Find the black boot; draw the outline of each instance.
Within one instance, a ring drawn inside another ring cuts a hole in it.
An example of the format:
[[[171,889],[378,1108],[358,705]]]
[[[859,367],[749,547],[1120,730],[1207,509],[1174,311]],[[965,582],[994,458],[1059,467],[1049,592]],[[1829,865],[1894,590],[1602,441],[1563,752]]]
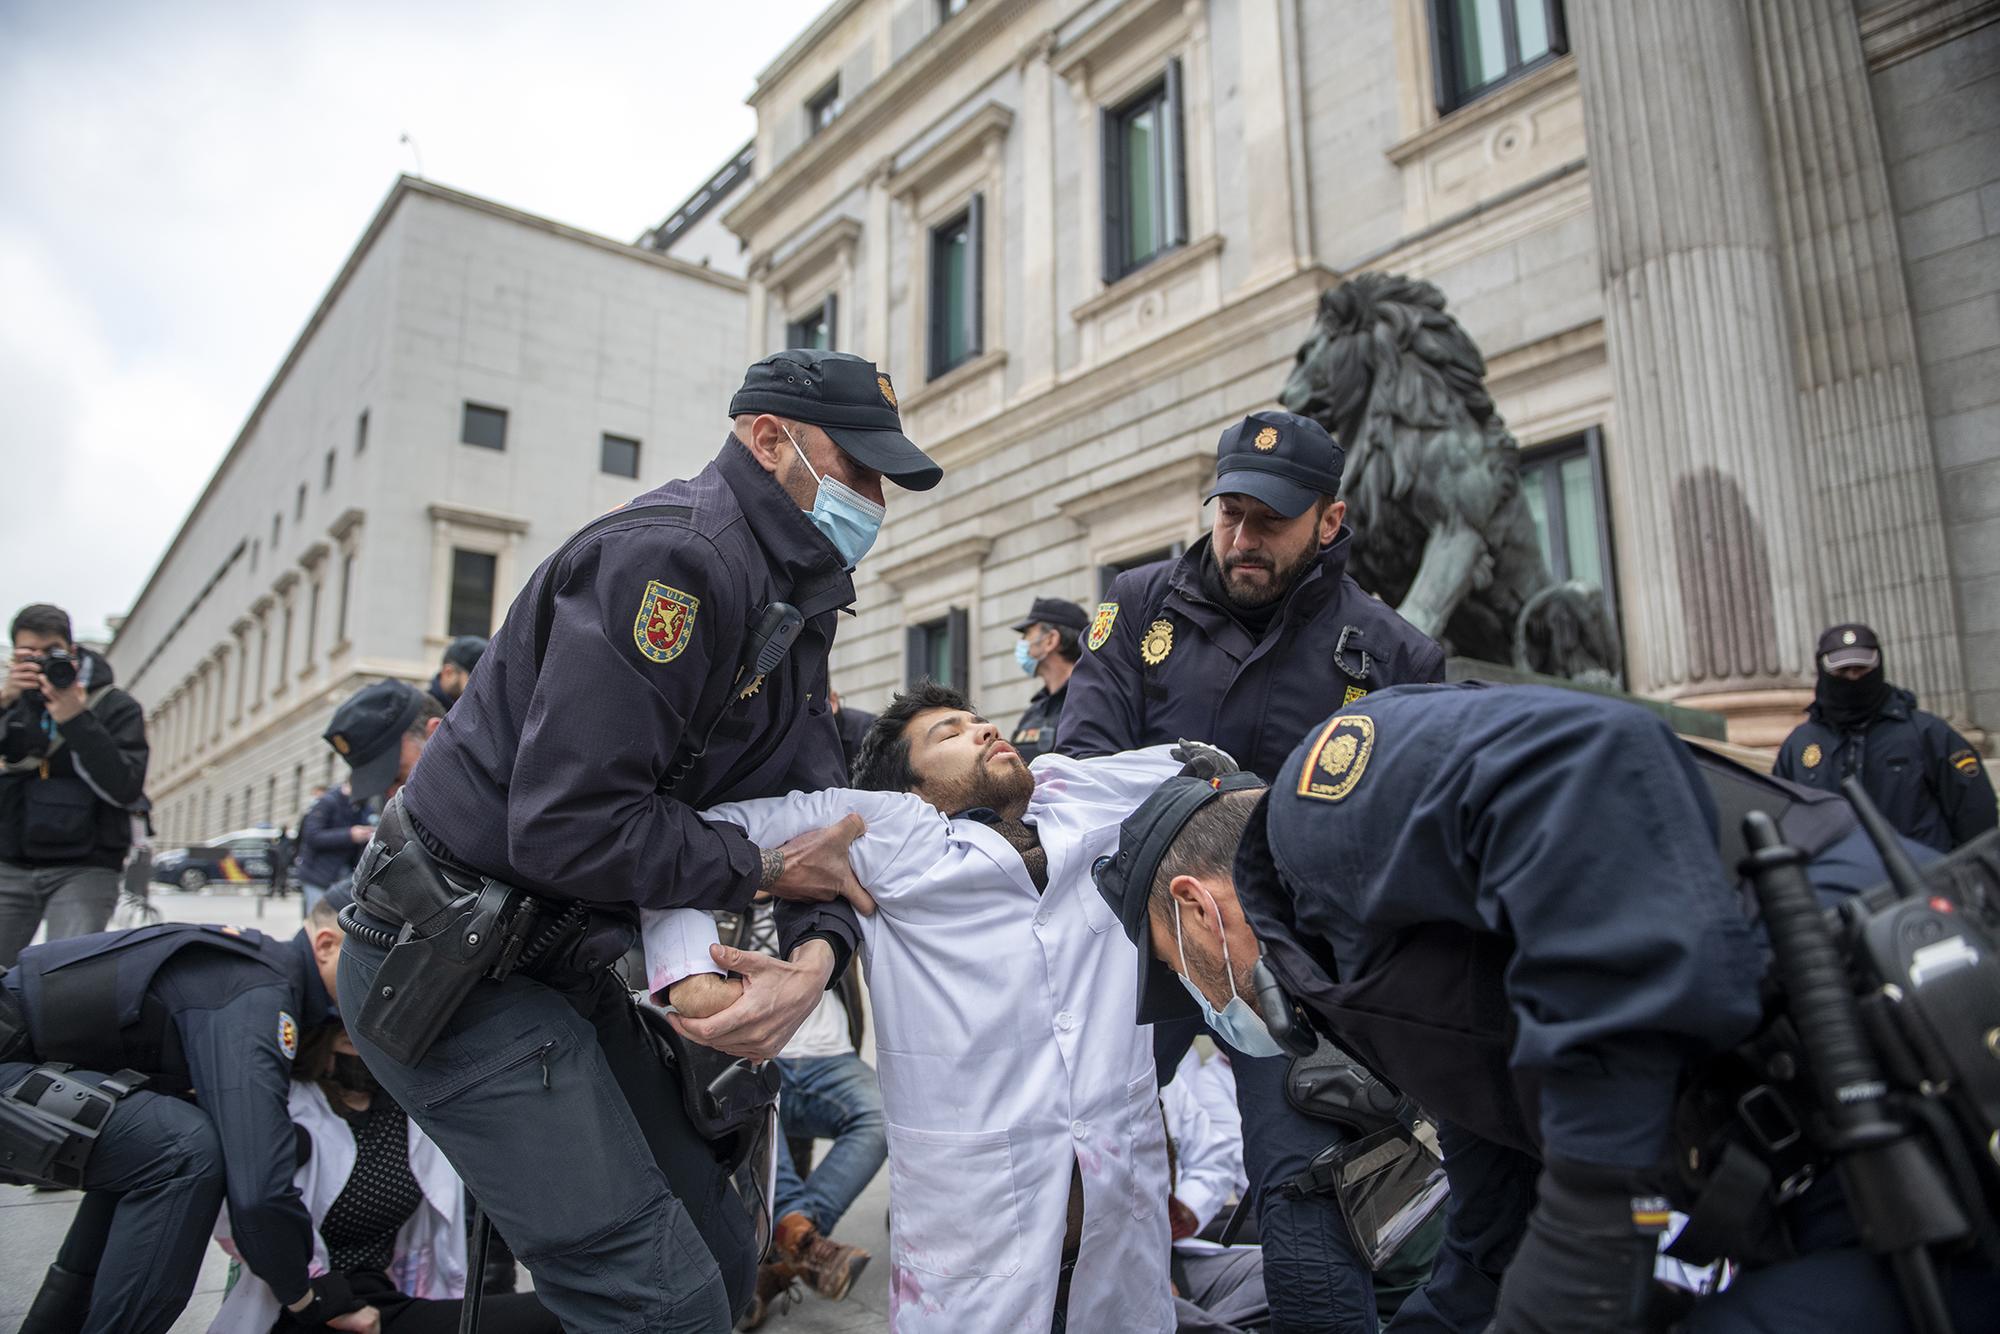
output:
[[[83,1328],[88,1313],[95,1275],[74,1273],[55,1265],[51,1265],[18,1334],[75,1334]]]

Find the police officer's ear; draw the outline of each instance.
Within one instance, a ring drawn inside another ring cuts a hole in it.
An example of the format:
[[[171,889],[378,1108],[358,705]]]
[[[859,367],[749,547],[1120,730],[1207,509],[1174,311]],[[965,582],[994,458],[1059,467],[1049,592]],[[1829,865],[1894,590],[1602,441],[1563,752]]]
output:
[[[785,432],[785,423],[774,414],[743,414],[734,419],[732,434],[744,445],[763,468],[775,476],[780,475],[786,460],[795,454],[790,439]]]
[[[1336,498],[1323,497],[1319,504],[1324,507],[1319,509],[1318,543],[1322,546],[1328,545],[1337,537],[1343,522],[1346,509],[1345,502]]]
[[[425,721],[424,738],[427,744],[444,721],[442,717],[432,716]]]

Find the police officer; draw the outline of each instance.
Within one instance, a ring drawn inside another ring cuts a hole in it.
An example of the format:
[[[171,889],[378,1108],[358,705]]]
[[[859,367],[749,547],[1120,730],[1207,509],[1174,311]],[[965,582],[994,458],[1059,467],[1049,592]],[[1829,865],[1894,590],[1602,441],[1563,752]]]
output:
[[[733,428],[714,461],[692,480],[671,482],[583,528],[531,577],[399,799],[391,802],[357,879],[358,912],[345,960],[346,984],[367,1003],[347,1025],[370,1070],[441,1146],[534,1276],[537,1293],[571,1330],[716,1331],[747,1303],[756,1264],[746,1219],[731,1219],[707,1146],[695,1139],[678,1094],[608,963],[627,952],[640,906],[744,910],[760,890],[791,902],[846,895],[871,908],[845,861],[858,819],[767,849],[695,812],[717,802],[839,785],[845,771],[829,707],[827,660],[837,612],[853,601],[851,575],[884,516],[884,479],[917,491],[938,483],[942,471],[902,434],[893,386],[870,362],[844,354],[793,349],[752,365],[730,406]],[[449,883],[442,896],[512,892],[502,934],[531,921],[533,938],[445,1005],[434,1041],[390,1023],[412,996],[385,945],[411,920],[428,864]],[[723,1014],[716,1044],[738,1055],[774,1056],[843,962],[848,935],[797,940],[781,920],[783,958],[723,951],[718,960],[748,979],[743,998]]]
[[[461,635],[452,639],[445,649],[438,669],[427,687],[428,692],[444,709],[449,710],[463,694],[487,646],[487,639],[474,635]]]
[[[1027,617],[1011,627],[1019,635],[1015,647],[1016,663],[1024,673],[1036,677],[1041,684],[1011,733],[1010,742],[1026,763],[1053,748],[1070,678],[1081,655],[1080,639],[1090,620],[1080,605],[1060,598],[1034,598]]]
[[[1747,1039],[1763,1017],[1759,944],[1720,856],[1716,808],[1766,810],[1813,856],[1818,889],[1841,890],[1880,877],[1853,859],[1851,815],[1842,804],[1696,756],[1651,715],[1627,703],[1536,687],[1421,686],[1386,691],[1333,715],[1295,750],[1270,787],[1205,792],[1185,779],[1164,787],[1124,827],[1117,870],[1099,881],[1142,949],[1141,996],[1158,990],[1164,963],[1221,1031],[1268,1042],[1269,1001],[1254,984],[1259,959],[1325,1031],[1437,1116],[1452,1190],[1446,1243],[1429,1286],[1409,1301],[1391,1328],[1520,1331],[1603,1331],[1639,1328],[1673,1177],[1676,1100],[1698,1063]],[[1688,1330],[1894,1330],[1904,1326],[1886,1269],[1860,1250],[1829,1177],[1795,1203],[1785,1223],[1810,1260],[1741,1276],[1728,1294],[1697,1306]],[[1695,1205],[1697,1225],[1739,1227],[1730,1253],[1747,1255],[1767,1175],[1729,1219]],[[1990,1272],[1957,1274],[1956,1301],[2000,1298]]]
[[[1980,759],[1969,743],[1945,721],[1916,707],[1914,694],[1887,681],[1879,639],[1869,626],[1854,623],[1831,626],[1820,638],[1817,651],[1818,677],[1808,719],[1787,736],[1773,768],[1779,777],[1836,792],[1846,777],[1858,774],[1867,793],[1900,833],[1945,853],[1996,826],[1996,795]]]
[[[1269,779],[1303,734],[1331,709],[1392,684],[1441,680],[1441,648],[1359,587],[1345,569],[1352,536],[1338,492],[1344,453],[1319,422],[1287,412],[1254,412],[1222,434],[1218,446],[1212,533],[1178,558],[1122,573],[1097,609],[1067,697],[1056,750],[1080,758],[1194,737],[1230,751],[1244,769]],[[1367,1267],[1355,1259],[1342,1218],[1326,1199],[1275,1194],[1328,1145],[1329,1127],[1295,1110],[1284,1093],[1287,1060],[1234,1060],[1249,1172],[1278,1331],[1372,1331],[1375,1305]],[[1194,1029],[1182,1023],[1155,1030],[1161,1070],[1172,1070]]]
[[[300,932],[287,942],[225,927],[167,923],[31,946],[0,980],[0,1089],[11,1103],[0,1118],[0,1143],[19,1131],[23,1114],[68,1137],[49,1176],[9,1175],[88,1192],[23,1329],[43,1334],[81,1329],[93,1334],[141,1334],[168,1330],[190,1297],[219,1207],[226,1203],[241,1258],[303,1325],[322,1325],[359,1309],[339,1276],[310,1277],[314,1228],[292,1181],[299,1160],[287,1099],[299,1035],[332,1017],[343,936],[334,914],[345,899],[336,893],[316,906]],[[0,1161],[17,1169],[26,1160],[16,1139]]]

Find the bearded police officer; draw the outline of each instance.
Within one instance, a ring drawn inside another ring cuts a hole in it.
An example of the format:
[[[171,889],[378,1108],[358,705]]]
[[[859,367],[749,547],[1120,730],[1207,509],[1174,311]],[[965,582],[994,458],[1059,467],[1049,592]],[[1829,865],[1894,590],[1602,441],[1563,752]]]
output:
[[[1080,639],[1090,620],[1080,605],[1063,599],[1036,597],[1026,618],[1010,627],[1019,635],[1015,645],[1016,662],[1023,672],[1038,678],[1039,688],[1015,726],[1009,741],[1025,763],[1053,749],[1070,678],[1081,653]]]
[[[1210,499],[1216,504],[1211,534],[1178,559],[1149,565],[1121,574],[1097,609],[1065,703],[1056,750],[1083,758],[1193,737],[1223,748],[1248,771],[1269,778],[1307,729],[1333,708],[1391,684],[1440,680],[1443,650],[1358,586],[1345,569],[1352,537],[1338,493],[1344,453],[1319,422],[1279,410],[1252,414],[1222,433]],[[1245,1057],[1234,1061],[1248,1169],[1264,1249],[1276,1330],[1372,1331],[1375,1307],[1367,1266],[1356,1262],[1338,1211],[1322,1196],[1277,1195],[1328,1143],[1329,1127],[1294,1110],[1283,1091],[1288,1061]],[[1187,1024],[1160,1029],[1162,1070],[1171,1070],[1192,1031]]]
[[[869,362],[843,354],[794,349],[754,364],[731,404],[732,431],[715,460],[692,480],[671,482],[585,527],[534,573],[384,823],[360,870],[345,980],[363,1007],[348,1025],[370,1069],[448,1155],[533,1275],[537,1293],[569,1330],[721,1330],[748,1299],[755,1259],[746,1222],[703,1185],[705,1158],[609,964],[626,953],[640,906],[745,910],[759,890],[789,900],[865,899],[844,858],[858,819],[761,849],[734,826],[700,819],[704,805],[839,785],[845,768],[828,704],[827,659],[837,612],[853,601],[851,575],[884,515],[883,480],[921,491],[939,482],[941,470],[902,434],[892,382]],[[738,1055],[774,1056],[843,962],[841,938],[792,939],[781,903],[782,958],[755,957],[716,1044]],[[431,902],[466,928],[436,946],[454,952],[448,968],[432,966],[422,918]]]
[[[1862,1251],[1833,1173],[1804,1155],[1789,1081],[1799,1058],[1760,1044],[1754,1065],[1712,1062],[1751,1036],[1764,1016],[1761,943],[1723,860],[1744,848],[1717,820],[1762,810],[1797,848],[1824,903],[1881,880],[1846,802],[1740,769],[1683,744],[1655,717],[1628,703],[1537,687],[1418,686],[1385,691],[1334,715],[1302,741],[1269,788],[1204,791],[1183,779],[1165,786],[1124,826],[1117,870],[1099,879],[1132,936],[1187,987],[1219,1026],[1263,1037],[1299,1018],[1292,1005],[1436,1116],[1452,1191],[1447,1238],[1430,1285],[1408,1302],[1391,1328],[1578,1334],[1649,1327],[1649,1280],[1670,1203],[1695,1215],[1684,1240],[1749,1263],[1726,1294],[1700,1302],[1683,1327],[1698,1332],[1905,1329],[1887,1267]],[[1962,1263],[1945,1280],[1965,1330],[2000,1297],[1990,1270]],[[1764,1132],[1756,1155],[1743,1132],[1678,1138],[1717,1107]],[[1160,988],[1161,971],[1142,963],[1142,998]]]
[[[1834,792],[1846,778],[1857,775],[1868,794],[1901,834],[1945,852],[1996,826],[1996,800],[1991,781],[1971,744],[1942,719],[1917,708],[1914,694],[1887,681],[1880,641],[1870,626],[1852,623],[1832,626],[1822,634],[1817,651],[1818,677],[1808,719],[1788,736],[1773,767],[1777,776]]]
[[[34,1334],[156,1334],[171,1327],[193,1290],[219,1207],[226,1205],[241,1258],[289,1309],[295,1325],[319,1326],[358,1309],[341,1276],[310,1277],[315,1231],[292,1180],[298,1160],[287,1096],[300,1034],[331,1018],[342,935],[334,914],[346,899],[337,891],[312,908],[301,931],[288,942],[223,927],[164,924],[68,939],[28,948],[0,983],[0,1180],[79,1188],[87,1193],[23,1329]],[[54,1149],[35,1171],[37,1143]]]

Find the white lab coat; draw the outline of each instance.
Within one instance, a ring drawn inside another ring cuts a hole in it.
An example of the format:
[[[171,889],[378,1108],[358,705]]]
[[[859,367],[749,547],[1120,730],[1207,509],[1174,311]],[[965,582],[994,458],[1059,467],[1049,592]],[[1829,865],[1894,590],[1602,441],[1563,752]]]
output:
[[[442,1300],[464,1296],[467,1266],[465,1195],[463,1183],[435,1143],[411,1119],[409,1126],[409,1163],[424,1200],[398,1233],[388,1275],[399,1291],[411,1296]],[[332,1110],[319,1086],[294,1081],[289,1094],[289,1115],[312,1137],[313,1153],[295,1172],[294,1182],[316,1227],[310,1272],[316,1276],[328,1271],[328,1251],[317,1229],[351,1176],[358,1153],[352,1129]],[[268,1285],[245,1267],[208,1328],[208,1334],[266,1334],[278,1317],[280,1304]],[[227,1212],[222,1211],[213,1233],[226,1252],[236,1256]]]
[[[1068,1328],[1081,1331],[1172,1331],[1175,1321],[1168,1274],[1167,1165],[1148,1028],[1135,1023],[1137,953],[1090,877],[1094,859],[1115,852],[1120,822],[1179,765],[1160,747],[1085,762],[1049,755],[1035,760],[1036,787],[1025,819],[1037,827],[1048,862],[1047,891],[1038,894],[1018,853],[996,832],[975,820],[949,820],[914,795],[834,790],[723,805],[703,815],[741,825],[755,843],[769,847],[858,811],[868,823],[849,860],[880,911],[861,920],[888,1134],[891,1208],[891,1326],[902,1334],[1046,1330],[1054,1311],[1073,1162],[1081,1170],[1085,1223],[1068,1302]],[[649,980],[657,985],[712,966],[704,950],[714,931],[705,913],[644,913]]]
[[[1161,1091],[1165,1121],[1176,1150],[1175,1196],[1195,1214],[1199,1229],[1206,1228],[1231,1200],[1247,1191],[1241,1130],[1233,1095],[1227,1106],[1229,1120],[1218,1120],[1203,1102],[1203,1087],[1210,1076],[1197,1052],[1191,1048],[1184,1056],[1171,1083]],[[1200,1250],[1217,1250],[1222,1248],[1190,1238],[1175,1245]],[[1225,1063],[1222,1078],[1233,1082]],[[1227,1062],[1220,1055],[1209,1063]]]

